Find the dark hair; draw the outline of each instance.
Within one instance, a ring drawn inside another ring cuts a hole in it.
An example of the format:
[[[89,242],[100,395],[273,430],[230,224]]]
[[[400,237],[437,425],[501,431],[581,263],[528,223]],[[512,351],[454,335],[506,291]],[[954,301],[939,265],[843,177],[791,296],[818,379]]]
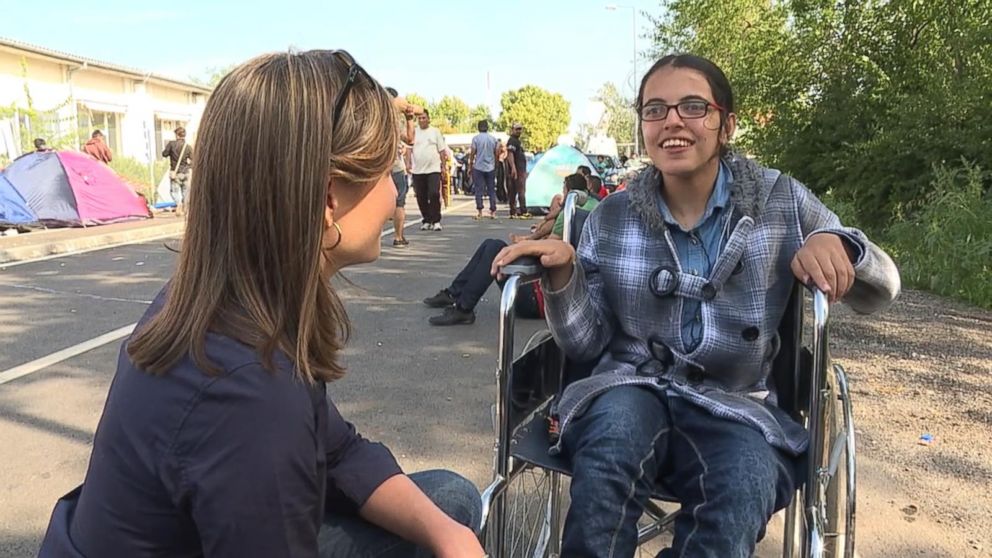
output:
[[[423,114],[428,118],[430,118],[430,114],[428,109],[426,108],[423,109]]]
[[[565,185],[568,191],[577,190],[587,190],[587,184],[585,176],[579,173],[575,173],[567,176],[565,179]]]
[[[603,181],[602,181],[601,177],[593,175],[589,175],[588,179],[591,183],[592,186],[598,190],[599,187],[602,186]]]
[[[184,127],[181,126],[176,128],[174,132],[177,138],[184,138],[186,134],[186,131]]]
[[[101,131],[98,129],[96,130],[94,130],[91,135],[91,138],[96,138],[97,136],[101,136],[103,135]]]
[[[648,80],[654,73],[668,66],[676,68],[686,68],[698,71],[704,76],[709,84],[716,104],[721,106],[724,110],[720,112],[720,129],[724,128],[728,114],[735,112],[734,99],[732,88],[728,79],[722,70],[713,62],[705,58],[691,54],[684,53],[667,55],[655,62],[643,77],[640,86],[635,107],[637,111],[639,121],[643,102],[644,91]],[[725,154],[726,147],[721,148],[721,154]]]
[[[581,165],[577,167],[577,173],[583,175],[583,176],[587,176],[591,175],[591,168],[585,165]]]
[[[389,94],[390,96],[394,97],[394,98],[399,96],[398,92],[395,88],[389,87],[385,87],[385,89]]]
[[[46,140],[42,138],[36,138],[34,141],[34,145],[36,149],[42,149],[46,144]]]
[[[487,132],[488,130],[489,125],[487,120],[480,120],[478,123],[478,130],[481,132]]]

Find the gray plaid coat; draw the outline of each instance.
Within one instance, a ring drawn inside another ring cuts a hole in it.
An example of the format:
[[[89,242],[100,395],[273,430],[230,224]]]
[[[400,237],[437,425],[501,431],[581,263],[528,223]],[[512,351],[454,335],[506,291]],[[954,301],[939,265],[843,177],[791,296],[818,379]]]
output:
[[[662,181],[659,172],[652,167],[642,172],[626,191],[609,195],[589,217],[581,235],[571,282],[555,293],[545,283],[546,312],[554,338],[570,357],[581,362],[600,357],[592,376],[568,385],[556,407],[563,432],[598,394],[619,385],[642,385],[672,392],[720,417],[750,425],[762,432],[771,445],[796,456],[804,451],[808,442],[805,430],[776,406],[774,387],[767,382],[779,344],[777,331],[795,280],[789,262],[810,235],[827,231],[841,236],[856,248],[856,281],[844,301],[858,312],[870,313],[890,305],[900,290],[900,277],[892,260],[860,231],[846,226],[803,185],[786,175],[734,154],[724,159],[732,174],[730,218],[724,233],[723,248],[708,277],[695,276],[681,270],[673,241],[659,210],[656,193]],[[702,301],[703,339],[693,352],[685,352],[681,334],[682,300],[686,297]]]

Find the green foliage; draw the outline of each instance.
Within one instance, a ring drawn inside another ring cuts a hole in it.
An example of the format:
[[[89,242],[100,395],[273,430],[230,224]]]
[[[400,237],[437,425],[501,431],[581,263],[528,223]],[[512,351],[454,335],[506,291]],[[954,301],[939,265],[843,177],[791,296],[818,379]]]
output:
[[[148,164],[131,157],[115,156],[109,165],[115,172],[131,185],[134,190],[144,195],[149,203],[155,203],[157,185],[168,170],[169,161],[165,160],[156,160],[150,170]]]
[[[895,223],[888,232],[890,249],[901,270],[903,281],[908,284],[962,299],[992,309],[992,194],[983,190],[989,175],[976,165],[965,163],[958,168],[938,167],[933,168],[932,190],[914,213]]]
[[[472,108],[468,116],[466,128],[462,131],[469,132],[477,131],[477,125],[479,121],[484,120],[488,121],[490,124],[490,129],[492,132],[492,127],[494,120],[489,107],[484,104],[480,104],[473,108]]]
[[[443,96],[431,109],[432,122],[444,133],[471,131],[468,119],[470,111],[469,107],[464,101],[457,97],[451,96]]]
[[[636,124],[635,114],[633,108],[634,100],[623,96],[612,82],[606,82],[599,90],[594,98],[604,104],[608,120],[606,134],[619,143],[632,143]]]
[[[499,120],[499,126],[506,131],[514,121],[523,124],[525,130],[521,140],[526,150],[544,150],[553,145],[561,134],[565,133],[570,123],[570,104],[561,94],[553,93],[532,85],[527,85],[517,90],[503,93],[501,100],[502,111]]]

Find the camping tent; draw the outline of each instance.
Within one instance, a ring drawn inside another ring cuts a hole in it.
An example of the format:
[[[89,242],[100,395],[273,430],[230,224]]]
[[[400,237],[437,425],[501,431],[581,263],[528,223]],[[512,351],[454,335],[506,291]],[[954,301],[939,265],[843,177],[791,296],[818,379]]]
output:
[[[583,165],[593,167],[587,157],[580,151],[572,146],[564,145],[559,145],[544,153],[536,162],[528,175],[526,185],[526,195],[528,207],[550,207],[551,199],[557,194],[563,193],[563,181],[565,177],[576,172],[578,166]],[[597,176],[596,168],[592,168],[592,173]]]
[[[31,153],[18,158],[0,174],[0,225],[41,225],[50,227],[95,225],[148,217],[146,202],[139,196],[108,167],[82,153],[70,151]]]

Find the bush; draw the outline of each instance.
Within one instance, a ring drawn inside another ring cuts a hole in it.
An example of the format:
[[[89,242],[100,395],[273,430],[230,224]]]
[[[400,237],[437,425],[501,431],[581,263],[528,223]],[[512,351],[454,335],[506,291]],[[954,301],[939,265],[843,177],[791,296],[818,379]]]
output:
[[[898,216],[887,232],[888,246],[899,266],[904,283],[961,299],[986,308],[992,308],[992,193],[983,190],[987,175],[978,165],[965,161],[961,167],[934,166],[933,173],[932,190],[921,204],[906,217]]]
[[[168,160],[156,160],[153,165],[153,177],[149,175],[149,165],[134,158],[115,156],[109,166],[139,193],[143,194],[150,203],[154,203],[156,199],[156,190],[158,183],[168,170]]]

